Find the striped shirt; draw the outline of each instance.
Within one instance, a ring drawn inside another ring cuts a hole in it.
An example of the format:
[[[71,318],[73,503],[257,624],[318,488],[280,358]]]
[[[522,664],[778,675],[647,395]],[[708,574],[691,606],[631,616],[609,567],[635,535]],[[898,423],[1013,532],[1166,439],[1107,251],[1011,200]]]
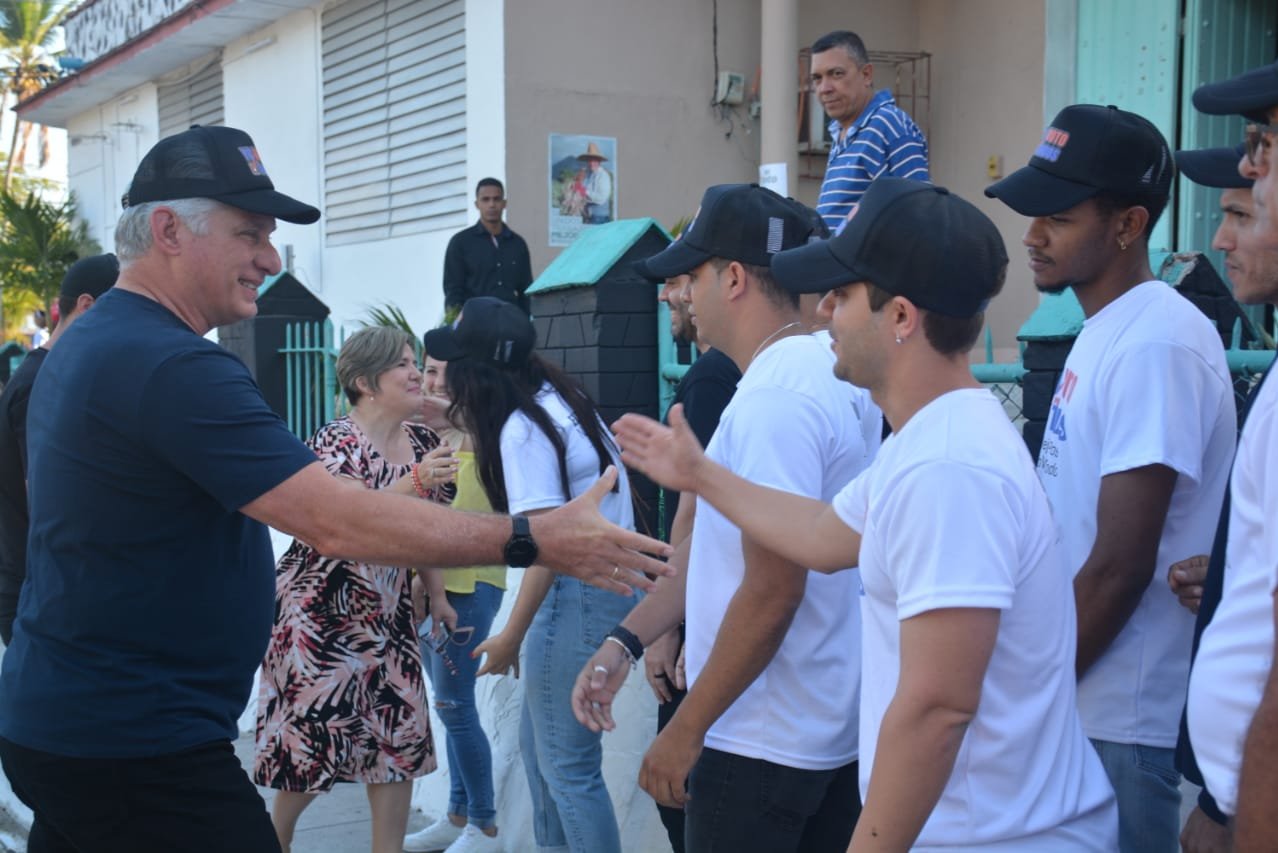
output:
[[[897,106],[889,90],[881,90],[874,95],[851,128],[841,138],[842,128],[836,120],[830,123],[830,133],[834,139],[816,209],[832,231],[836,231],[875,178],[885,175],[930,182],[927,143],[922,133],[911,118]]]

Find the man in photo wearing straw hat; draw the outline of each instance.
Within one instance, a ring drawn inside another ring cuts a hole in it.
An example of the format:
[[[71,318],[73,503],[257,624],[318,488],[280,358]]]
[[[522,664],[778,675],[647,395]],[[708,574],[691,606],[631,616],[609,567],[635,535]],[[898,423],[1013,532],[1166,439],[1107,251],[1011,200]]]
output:
[[[578,155],[577,159],[587,164],[587,170],[583,180],[586,203],[582,218],[584,224],[602,224],[612,221],[613,176],[602,165],[607,160],[596,143],[590,141],[584,154]]]

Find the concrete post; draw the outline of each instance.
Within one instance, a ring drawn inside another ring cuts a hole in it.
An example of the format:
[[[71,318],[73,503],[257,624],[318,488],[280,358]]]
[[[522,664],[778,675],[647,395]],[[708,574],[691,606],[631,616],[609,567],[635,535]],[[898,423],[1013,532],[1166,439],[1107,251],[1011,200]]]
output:
[[[798,51],[798,0],[761,0],[761,68],[760,83],[761,115],[760,164],[784,163],[787,181],[783,195],[793,196],[797,181],[798,159],[797,141],[798,101],[797,55]]]

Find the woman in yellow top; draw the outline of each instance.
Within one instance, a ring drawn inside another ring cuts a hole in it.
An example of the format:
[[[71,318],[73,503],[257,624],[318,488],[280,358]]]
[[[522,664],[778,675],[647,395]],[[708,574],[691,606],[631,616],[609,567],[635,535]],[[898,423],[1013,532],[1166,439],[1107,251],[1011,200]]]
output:
[[[497,833],[491,750],[476,709],[475,686],[479,661],[470,654],[487,637],[501,604],[506,584],[506,567],[490,566],[464,570],[435,570],[423,572],[429,600],[429,631],[422,634],[422,657],[434,691],[436,710],[446,729],[446,748],[451,780],[450,798],[446,816],[404,840],[405,851],[450,851],[454,853],[483,853],[500,850]],[[489,512],[493,510],[481,485],[469,436],[446,421],[431,425],[452,448],[458,462],[455,497],[451,505],[455,510]],[[425,392],[446,401],[445,362],[425,357]]]

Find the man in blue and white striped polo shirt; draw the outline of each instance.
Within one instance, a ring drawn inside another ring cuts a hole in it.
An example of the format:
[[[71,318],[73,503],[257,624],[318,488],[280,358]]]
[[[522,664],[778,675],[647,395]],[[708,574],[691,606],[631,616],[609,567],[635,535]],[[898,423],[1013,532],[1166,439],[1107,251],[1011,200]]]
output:
[[[812,46],[811,69],[812,92],[831,120],[830,131],[833,141],[817,208],[832,232],[837,231],[873,180],[883,175],[930,182],[927,141],[910,116],[898,107],[889,90],[874,92],[872,67],[863,40],[851,31],[834,31],[818,39]]]

